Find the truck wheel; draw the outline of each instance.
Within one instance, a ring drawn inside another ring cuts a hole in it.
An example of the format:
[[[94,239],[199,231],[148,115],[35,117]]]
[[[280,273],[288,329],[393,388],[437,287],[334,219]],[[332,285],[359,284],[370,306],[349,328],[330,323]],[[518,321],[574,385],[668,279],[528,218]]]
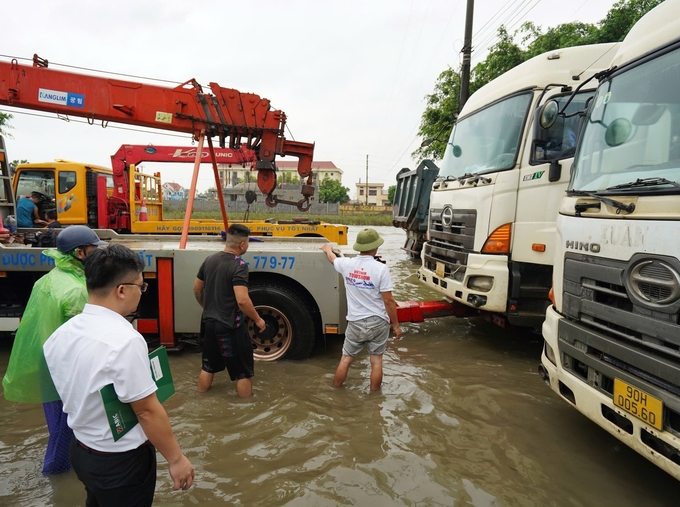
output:
[[[255,359],[261,361],[273,361],[282,358],[297,360],[307,359],[311,354],[315,339],[315,328],[314,323],[318,321],[316,307],[289,287],[277,284],[257,283],[250,287],[249,294],[256,309],[265,322],[267,327],[263,333],[258,333],[253,321],[246,319],[247,329],[253,345]]]

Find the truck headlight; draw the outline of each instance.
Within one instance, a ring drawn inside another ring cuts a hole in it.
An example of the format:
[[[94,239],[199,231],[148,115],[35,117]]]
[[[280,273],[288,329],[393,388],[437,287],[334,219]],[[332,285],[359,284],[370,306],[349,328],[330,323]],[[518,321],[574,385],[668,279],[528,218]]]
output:
[[[555,354],[553,349],[545,340],[544,343],[545,354],[548,359],[552,364],[556,366]]]
[[[494,282],[494,278],[490,276],[472,276],[468,278],[467,286],[468,288],[474,290],[482,292],[489,292],[493,287]]]

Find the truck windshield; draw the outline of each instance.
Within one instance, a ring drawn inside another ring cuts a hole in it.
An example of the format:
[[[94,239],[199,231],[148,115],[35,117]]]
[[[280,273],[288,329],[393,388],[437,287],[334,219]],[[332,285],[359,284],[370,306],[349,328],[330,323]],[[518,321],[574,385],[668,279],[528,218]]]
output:
[[[28,170],[19,172],[16,192],[18,196],[29,196],[33,192],[38,192],[55,200],[55,186],[54,169],[50,170]]]
[[[663,192],[680,192],[680,95],[676,86],[680,80],[680,49],[676,49],[614,76],[599,86],[576,156],[569,192],[581,191],[620,194]]]
[[[447,145],[440,170],[440,176],[456,178],[468,174],[478,174],[510,169],[514,167],[518,150],[522,128],[525,123],[532,95],[528,92],[505,99],[460,120],[454,127]]]

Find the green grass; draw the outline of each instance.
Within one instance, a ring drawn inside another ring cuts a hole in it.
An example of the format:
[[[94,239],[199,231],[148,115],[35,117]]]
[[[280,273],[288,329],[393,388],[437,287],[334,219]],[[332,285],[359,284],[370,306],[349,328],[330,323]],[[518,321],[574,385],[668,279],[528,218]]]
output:
[[[303,217],[309,220],[345,225],[378,226],[392,226],[392,214],[361,214],[349,215],[345,214],[336,216],[332,215],[308,215],[304,213],[289,214],[283,213],[251,213],[247,216],[249,220],[264,220],[272,218],[279,220],[290,220],[294,218]],[[198,219],[210,219],[221,220],[221,214],[218,212],[194,212],[191,218]],[[184,218],[184,211],[176,210],[178,211],[165,211],[164,215],[166,219],[180,219]],[[230,213],[228,219],[235,220],[244,220],[243,213]]]

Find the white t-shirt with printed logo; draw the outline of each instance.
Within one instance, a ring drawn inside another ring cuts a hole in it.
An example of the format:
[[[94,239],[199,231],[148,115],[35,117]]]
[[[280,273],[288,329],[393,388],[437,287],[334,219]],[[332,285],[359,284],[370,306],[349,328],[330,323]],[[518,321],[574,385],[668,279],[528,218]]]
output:
[[[383,292],[391,292],[393,289],[388,267],[369,255],[359,255],[351,258],[345,257],[335,258],[334,267],[343,277],[346,286],[348,308],[347,321],[357,321],[372,316],[378,316],[389,322],[389,318],[381,294]]]
[[[151,375],[146,341],[123,316],[101,306],[86,304],[82,313],[72,318],[56,330],[43,346],[45,357],[53,382],[63,402],[63,411],[68,414],[67,421],[77,439],[90,448],[105,452],[122,452],[139,447],[147,438],[140,424],[136,425],[117,442],[113,438],[99,390],[109,384],[113,384],[118,398],[125,403],[141,400],[155,392],[157,387]]]

